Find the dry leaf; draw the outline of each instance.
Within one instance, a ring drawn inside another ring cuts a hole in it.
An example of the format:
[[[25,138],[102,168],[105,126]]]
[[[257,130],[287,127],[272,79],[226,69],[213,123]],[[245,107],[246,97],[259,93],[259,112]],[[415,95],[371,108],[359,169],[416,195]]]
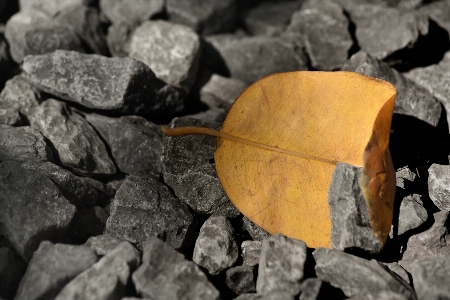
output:
[[[331,222],[327,200],[331,178],[337,162],[344,162],[364,168],[360,184],[369,207],[370,221],[375,236],[384,244],[391,226],[395,184],[395,174],[388,146],[390,129],[395,99],[395,88],[387,82],[351,72],[306,72],[276,73],[255,82],[240,95],[231,108],[220,132],[204,128],[188,127],[171,129],[163,128],[166,135],[207,134],[218,137],[215,158],[217,173],[225,191],[236,207],[253,222],[272,234],[279,233],[305,241],[309,247],[330,247]]]

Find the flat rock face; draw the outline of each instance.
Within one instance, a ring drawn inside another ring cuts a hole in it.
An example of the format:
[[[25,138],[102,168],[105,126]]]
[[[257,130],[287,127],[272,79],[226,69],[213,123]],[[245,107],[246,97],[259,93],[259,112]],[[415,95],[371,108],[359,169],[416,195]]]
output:
[[[120,243],[124,241],[125,240],[105,234],[100,235],[94,236],[89,238],[84,245],[85,246],[90,248],[94,250],[97,255],[99,255],[103,256],[115,249]]]
[[[23,75],[17,75],[12,78],[6,82],[4,87],[0,94],[0,107],[6,107],[15,109],[25,116],[28,116],[31,110],[38,106],[41,101],[41,98],[39,90],[26,80]]]
[[[204,273],[198,267],[195,263],[187,260],[170,246],[155,237],[150,237],[146,243],[143,252],[142,264],[132,277],[134,283],[137,291],[142,296],[157,300],[196,299],[220,299],[220,294],[212,284],[207,279]]]
[[[432,164],[428,171],[429,175],[428,180],[428,189],[429,195],[435,205],[442,211],[450,211],[450,166],[436,164]]]
[[[141,0],[135,1],[113,0],[100,0],[99,2],[100,8],[112,23],[118,23],[123,21],[130,22],[143,22],[150,19],[154,15],[162,13],[164,9],[165,0]]]
[[[426,300],[424,299],[436,300],[448,298],[450,294],[450,287],[448,284],[448,279],[450,276],[450,259],[447,257],[426,257],[428,258],[423,258],[415,262],[412,267],[412,274],[416,291],[417,292],[418,300]]]
[[[33,253],[39,246],[40,242],[44,240],[51,240],[56,241],[61,240],[71,221],[77,209],[65,199],[54,183],[46,177],[36,172],[22,168],[19,164],[12,162],[3,162],[0,166],[0,206],[0,220],[2,220],[2,225],[0,228],[0,234],[6,237],[25,261],[29,261]]]
[[[243,241],[241,245],[242,256],[243,260],[243,266],[248,266],[252,267],[257,265],[259,262],[260,255],[261,251],[262,243],[261,241]]]
[[[146,21],[137,27],[130,38],[129,51],[129,56],[144,63],[151,68],[157,77],[170,84],[178,87],[182,87],[188,91],[192,86],[195,81],[198,68],[200,53],[200,40],[198,35],[188,27],[164,21]]]
[[[85,4],[87,5],[93,1],[89,0],[58,0],[60,1],[45,0],[41,1],[37,0],[19,0],[21,10],[26,11],[35,11],[37,10],[42,12],[49,16],[54,16],[65,9],[73,5],[80,5]]]
[[[299,295],[300,290],[300,284],[303,279],[304,273],[304,266],[306,258],[306,244],[302,241],[294,239],[288,238],[280,234],[276,234],[264,239],[262,245],[259,263],[257,284],[256,289],[258,294],[267,294],[275,290],[282,290],[293,296]]]
[[[265,238],[270,236],[270,234],[266,231],[257,225],[249,219],[247,217],[243,216],[243,229],[248,232],[252,239],[256,241],[261,241]]]
[[[119,118],[113,118],[104,116],[97,114],[87,114],[86,119],[99,133],[110,149],[111,155],[119,170],[125,173],[132,174],[146,169],[150,169],[158,173],[161,172],[161,159],[163,146],[162,137],[162,133],[160,127],[149,121],[141,117],[135,116],[123,116]]]
[[[221,76],[217,74],[212,74],[212,75],[205,85],[203,85],[200,91],[200,101],[205,104],[212,108],[224,108],[225,110],[229,110],[232,104],[245,89],[248,85],[244,82],[240,80],[233,78],[228,78]]]
[[[83,117],[78,114],[72,112],[70,108],[62,102],[52,99],[48,99],[36,108],[30,116],[30,122],[32,126],[40,131],[46,138],[50,140],[57,153],[58,158],[63,165],[80,173],[89,174],[115,174],[116,168],[109,156],[103,143],[94,130]]]
[[[47,241],[43,241],[32,257],[28,265],[27,271],[22,279],[18,290],[14,299],[31,299],[54,298],[69,281],[98,261],[98,259],[94,251],[86,247],[62,244],[54,244]]]
[[[399,214],[398,227],[397,234],[401,235],[405,233],[410,230],[414,229],[418,227],[427,221],[428,217],[427,210],[423,207],[423,203],[420,195],[416,194],[411,195],[403,198],[400,205]]]
[[[175,197],[165,185],[160,182],[156,174],[146,171],[129,176],[121,186],[111,204],[111,212],[106,224],[105,233],[117,237],[122,238],[134,244],[140,249],[142,249],[146,240],[151,236],[155,236],[165,240],[172,248],[182,251],[191,245],[194,240],[193,234],[197,225],[196,217],[189,211],[188,207]]]

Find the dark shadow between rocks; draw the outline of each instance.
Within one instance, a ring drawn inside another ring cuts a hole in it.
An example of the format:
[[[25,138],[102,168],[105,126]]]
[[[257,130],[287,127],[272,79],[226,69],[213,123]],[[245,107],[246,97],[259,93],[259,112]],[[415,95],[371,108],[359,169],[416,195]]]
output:
[[[206,68],[212,72],[226,77],[230,77],[230,71],[224,59],[218,51],[212,44],[205,40],[206,39],[201,38],[200,41],[201,42],[202,54],[200,58],[200,66]]]
[[[349,49],[348,54],[348,58],[352,57],[351,56],[361,50],[357,40],[356,35],[356,26],[354,22],[352,20],[348,11],[344,10],[343,11],[343,12],[349,23],[348,30],[352,40],[353,44],[351,48]]]

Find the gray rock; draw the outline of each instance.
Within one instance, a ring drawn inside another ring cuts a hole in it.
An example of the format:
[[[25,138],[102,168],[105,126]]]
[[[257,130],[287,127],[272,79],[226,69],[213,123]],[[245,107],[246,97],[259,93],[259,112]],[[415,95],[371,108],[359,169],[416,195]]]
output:
[[[19,285],[20,281],[24,274],[26,270],[27,266],[20,257],[14,250],[7,247],[0,246],[0,298],[13,299]]]
[[[43,136],[36,130],[27,126],[20,127],[0,126],[0,140],[2,141],[0,144],[0,161],[8,161],[13,160],[20,163],[28,161],[54,161],[52,149],[47,144]]]
[[[405,233],[410,230],[414,229],[418,227],[427,221],[428,217],[427,210],[423,207],[423,203],[419,194],[413,194],[403,198],[401,204],[400,204],[398,225],[397,234],[401,235]]]
[[[260,255],[262,246],[262,242],[260,241],[243,241],[241,245],[241,247],[242,253],[241,253],[243,260],[243,266],[247,266],[251,267],[256,266],[259,262]]]
[[[98,259],[95,253],[87,247],[63,244],[54,244],[47,241],[43,241],[32,257],[29,263],[25,274],[20,283],[15,299],[33,300],[34,299],[53,299],[67,283],[79,274],[93,265]]]
[[[88,269],[81,273],[66,285],[56,297],[55,300],[88,299],[119,299],[123,297],[125,293],[127,284],[132,273],[140,265],[140,252],[127,242],[123,242],[112,251],[107,254]]]
[[[401,265],[396,262],[391,262],[393,263],[382,263],[386,266],[394,273],[396,274],[409,284],[411,284],[410,279],[408,274],[409,274]]]
[[[283,290],[274,290],[265,295],[246,293],[248,294],[243,294],[234,299],[236,300],[294,300],[294,297],[289,293]]]
[[[124,241],[123,239],[111,236],[106,234],[90,237],[84,245],[84,246],[89,247],[95,251],[97,255],[99,255],[103,256],[115,249],[120,243]]]
[[[113,56],[120,57],[127,57],[129,53],[129,46],[130,38],[135,28],[137,28],[141,23],[136,21],[135,22],[129,21],[119,21],[121,22],[116,22],[109,26],[106,38],[109,50]]]
[[[409,239],[401,260],[398,262],[402,267],[408,271],[411,271],[411,265],[414,261],[423,257],[441,257],[450,256],[450,246],[446,241],[450,239],[450,237],[446,223],[448,220],[449,211],[442,211],[434,214],[434,223],[431,228],[421,233],[411,236]]]
[[[449,299],[450,295],[450,288],[449,284],[450,272],[450,257],[426,257],[414,262],[412,269],[412,277],[413,275],[415,289],[419,300],[436,300]]]
[[[289,25],[287,31],[294,34],[298,34],[298,38],[301,39],[310,59],[310,63],[315,69],[324,70],[333,70],[340,69],[347,60],[349,51],[353,44],[351,36],[348,30],[349,26],[349,22],[342,8],[334,2],[329,0],[313,0],[308,2],[298,11],[293,14]]]
[[[248,85],[244,82],[238,79],[232,78],[228,78],[221,76],[217,74],[212,74],[212,75],[205,85],[200,89],[200,101],[208,106],[212,108],[223,108],[228,111],[233,103],[237,98],[245,89]]]
[[[425,2],[422,6],[418,8],[419,11],[427,15],[431,19],[435,21],[439,26],[443,28],[448,32],[450,32],[450,1],[446,0],[441,1],[435,1],[428,3]]]
[[[18,126],[22,125],[22,120],[19,114],[18,110],[14,109],[6,108],[0,108],[0,124],[4,125],[13,126]]]
[[[150,67],[157,77],[172,85],[183,88],[188,92],[196,80],[200,55],[200,40],[198,35],[188,27],[161,20],[157,21],[146,21],[134,30],[130,38],[129,51],[129,56],[144,63]]]
[[[66,235],[70,240],[70,241],[78,244],[86,242],[88,238],[102,234],[104,231],[106,222],[110,214],[104,209],[98,206],[93,207],[86,207],[80,208],[74,216],[67,232]]]
[[[405,300],[409,299],[407,298],[403,295],[389,291],[378,291],[380,292],[367,293],[353,297],[347,299],[351,300]]]
[[[173,137],[164,136],[163,140],[164,144],[163,157],[163,171],[164,181],[173,189],[176,196],[199,214],[218,214],[230,217],[237,217],[240,213],[231,202],[225,193],[218,179],[214,163],[209,162],[214,158],[215,139],[211,137],[198,135],[189,135],[191,136]],[[167,126],[171,128],[185,126],[201,126],[218,129],[220,124],[207,123],[190,118],[182,117],[173,119],[174,120]]]
[[[405,189],[405,180],[412,182],[415,180],[416,176],[416,174],[410,170],[408,166],[404,166],[406,167],[399,168],[396,172],[396,186],[401,188],[404,189]]]
[[[384,63],[378,60],[372,55],[360,51],[351,57],[347,63],[343,66],[342,70],[355,72],[387,81],[394,85],[397,92],[394,110],[395,113],[408,115],[419,119],[433,126],[437,126],[441,115],[441,106],[435,97],[424,89],[405,77],[401,74]]]
[[[156,300],[189,299],[220,299],[220,294],[212,284],[207,279],[205,275],[196,264],[191,261],[186,260],[183,255],[172,249],[172,247],[155,237],[150,237],[146,242],[143,253],[143,262],[137,271],[133,274],[132,279],[138,293],[145,297]]]
[[[216,35],[207,37],[206,41],[210,43],[220,56],[219,58],[212,53],[205,51],[205,58],[217,65],[221,63],[225,63],[226,68],[230,75],[243,81],[250,84],[261,78],[274,73],[303,70],[307,69],[306,58],[302,55],[296,53],[292,42],[284,40],[278,37],[259,36],[249,37],[239,37],[231,35]]]
[[[442,211],[450,211],[450,166],[444,165],[432,164],[428,170],[429,175],[428,180],[428,189],[429,195],[434,204]]]
[[[173,196],[169,189],[163,184],[159,180],[157,175],[147,171],[144,171],[137,174],[130,175],[121,186],[112,202],[110,216],[107,221],[105,233],[117,237],[122,238],[134,244],[140,249],[142,249],[147,238],[151,236],[155,236],[160,238],[167,242],[173,248],[181,251],[190,246],[194,239],[193,235],[197,225],[196,218],[180,200]]]
[[[247,217],[243,216],[243,229],[247,231],[253,240],[257,241],[261,241],[265,238],[270,236],[270,234],[266,231],[257,225],[249,219]]]
[[[189,117],[189,118],[201,120],[202,122],[209,123],[222,123],[225,119],[227,112],[225,109],[219,108],[209,108],[211,109],[194,114],[187,115],[184,117]]]
[[[370,261],[336,250],[322,248],[318,248],[313,253],[316,263],[315,269],[318,278],[329,283],[333,286],[341,289],[347,297],[351,297],[367,293],[377,293],[381,291],[389,291],[403,296],[407,299],[417,299],[413,289],[399,277],[390,271],[380,263],[373,259]]]
[[[31,111],[40,104],[41,100],[40,91],[32,85],[25,79],[23,75],[16,75],[11,79],[7,81],[4,88],[0,94],[0,107],[6,108],[10,108],[15,109],[25,116],[28,116]]]
[[[77,209],[63,197],[55,184],[46,177],[36,172],[22,168],[18,163],[12,162],[3,162],[0,166],[0,206],[0,218],[2,226],[0,226],[0,234],[6,237],[25,261],[28,261],[42,240],[46,240],[57,241],[62,239]]]
[[[167,0],[167,12],[171,21],[189,26],[198,33],[205,35],[222,32],[231,32],[236,28],[237,12],[236,2],[232,0]]]
[[[158,14],[161,14],[164,10],[165,0],[142,0],[134,1],[112,0],[100,0],[99,3],[101,11],[105,14],[112,23],[129,22],[137,22],[141,23],[145,21]]]
[[[155,115],[178,112],[184,109],[184,97],[182,92],[157,79],[151,69],[144,64],[129,58],[110,58],[93,54],[84,54],[71,51],[58,50],[50,54],[26,57],[23,67],[28,79],[41,90],[67,100],[95,109],[110,110],[123,113]]]
[[[85,116],[87,121],[92,125],[101,136],[111,151],[111,155],[119,170],[124,173],[133,174],[145,169],[151,169],[158,173],[161,173],[161,159],[163,147],[162,134],[160,127],[149,121],[141,117],[135,116],[123,116],[119,118],[113,118],[95,114],[89,114]]]
[[[244,266],[239,266],[228,269],[226,272],[226,277],[225,282],[228,287],[236,294],[251,293],[256,291],[255,285],[254,272],[254,267]]]
[[[52,99],[48,99],[42,103],[33,112],[29,117],[32,127],[39,130],[52,144],[57,153],[58,158],[63,165],[77,172],[85,174],[115,174],[116,168],[109,156],[105,146],[94,130],[83,117],[78,114],[72,112],[69,106],[62,102]]]
[[[38,11],[42,12],[51,17],[55,16],[62,11],[67,8],[73,5],[81,5],[85,4],[86,5],[91,4],[94,0],[61,0],[57,1],[47,0],[39,1],[41,0],[19,0],[20,6],[21,11],[33,12]]]
[[[299,300],[317,300],[323,283],[319,278],[307,278],[307,279],[303,281],[300,287],[300,295]]]
[[[283,290],[294,296],[298,295],[300,291],[300,285],[304,275],[304,266],[306,258],[306,244],[302,241],[286,237],[280,234],[276,234],[264,239],[262,245],[258,271],[258,275],[256,289],[258,294],[266,294],[275,290]]]
[[[369,213],[367,204],[359,184],[359,180],[362,172],[362,168],[353,166],[345,163],[338,163],[333,174],[328,195],[328,203],[330,207],[330,217],[332,222],[331,237],[332,248],[344,251],[345,249],[356,248],[375,254],[380,252],[383,246],[377,238],[373,234],[369,219]]]
[[[192,260],[200,266],[204,268],[212,275],[216,275],[228,268],[232,267],[238,258],[239,255],[233,228],[231,224],[225,216],[210,216],[205,222],[200,229],[200,232],[195,244]]]

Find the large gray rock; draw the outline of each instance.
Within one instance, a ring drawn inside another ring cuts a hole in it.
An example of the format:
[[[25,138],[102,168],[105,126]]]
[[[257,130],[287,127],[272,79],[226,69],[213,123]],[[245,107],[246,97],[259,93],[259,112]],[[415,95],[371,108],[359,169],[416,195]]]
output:
[[[201,299],[220,299],[220,295],[214,286],[210,283],[205,275],[196,264],[191,261],[186,260],[183,255],[172,249],[172,247],[155,237],[150,237],[146,242],[143,253],[143,262],[137,271],[133,274],[132,279],[138,293],[145,297],[156,300]]]
[[[359,184],[359,180],[362,172],[362,168],[353,166],[345,163],[338,163],[333,174],[328,195],[328,201],[330,208],[330,217],[332,222],[331,239],[332,248],[344,251],[345,249],[356,248],[366,251],[373,254],[380,252],[383,246],[377,238],[373,234],[369,219],[369,213],[367,204]]]
[[[441,115],[441,106],[437,99],[425,89],[417,85],[412,81],[406,78],[401,74],[373,56],[361,51],[351,57],[347,63],[343,66],[342,70],[355,72],[387,81],[394,85],[397,92],[394,110],[395,113],[408,115],[419,119],[433,126],[437,126]]]
[[[84,246],[88,247],[92,249],[96,252],[97,255],[99,255],[103,256],[115,249],[120,243],[124,241],[123,239],[111,236],[106,234],[101,234],[103,235],[94,236],[89,238],[84,245]]]
[[[93,54],[84,54],[71,51],[58,50],[50,54],[26,57],[23,67],[28,79],[40,89],[46,92],[93,109],[110,110],[123,113],[158,115],[162,113],[175,113],[184,109],[184,97],[182,92],[156,78],[152,70],[141,62],[128,58],[110,58]]]
[[[411,264],[418,259],[425,257],[441,257],[450,256],[450,245],[446,241],[450,239],[450,237],[447,226],[449,211],[442,211],[434,214],[434,223],[431,228],[423,232],[414,235],[409,238],[406,249],[399,263],[402,267],[408,271],[411,271]]]
[[[112,174],[116,173],[116,168],[109,156],[105,146],[94,130],[83,117],[76,113],[73,113],[69,106],[62,102],[52,99],[48,99],[42,103],[33,112],[29,117],[31,125],[42,133],[52,144],[55,150],[58,158],[63,165],[77,172],[85,174]]]
[[[167,0],[167,12],[171,21],[177,23],[187,25],[197,32],[205,35],[222,32],[229,32],[234,30],[236,26],[237,13],[236,2],[233,0]]]
[[[42,240],[61,241],[77,209],[65,199],[55,184],[46,177],[34,171],[22,168],[18,163],[10,162],[3,162],[0,166],[0,205],[2,208],[0,211],[0,234],[6,237],[11,243],[24,260],[28,261]]]
[[[188,27],[161,20],[157,21],[147,21],[143,23],[135,29],[130,38],[129,51],[129,56],[144,63],[150,67],[157,77],[172,85],[178,87],[182,87],[188,92],[196,80],[200,55],[200,40],[198,35]]]
[[[80,273],[87,269],[92,265],[97,262],[98,259],[94,251],[86,247],[63,244],[54,244],[47,241],[43,241],[33,255],[29,263],[25,274],[20,283],[19,288],[15,296],[16,300],[53,299],[67,283]]]
[[[256,241],[261,241],[265,238],[270,236],[270,234],[266,231],[257,225],[249,219],[247,217],[243,216],[242,221],[243,219],[243,229],[248,232],[252,239]]]
[[[140,265],[140,252],[128,242],[123,242],[112,251],[107,254],[88,269],[81,273],[66,285],[56,297],[55,300],[96,299],[101,300],[120,299],[124,296],[129,279],[134,270]]]
[[[92,0],[60,0],[56,1],[48,0],[19,0],[20,8],[22,11],[31,12],[40,11],[51,17],[55,16],[62,11],[67,8],[73,5],[81,5],[85,4],[87,5],[93,2]]]
[[[423,203],[419,194],[413,194],[403,198],[399,210],[399,215],[397,232],[398,236],[403,234],[410,230],[414,229],[418,227],[427,221],[428,217],[427,210],[423,207]]]
[[[162,136],[162,132],[159,126],[141,117],[135,116],[123,116],[119,118],[113,118],[104,116],[97,114],[86,114],[86,119],[98,132],[109,147],[111,155],[119,170],[125,173],[132,174],[147,169],[151,169],[158,173],[161,172],[161,160],[163,147]]]
[[[342,8],[334,2],[329,0],[312,0],[304,4],[301,9],[293,14],[287,32],[298,36],[297,38],[301,40],[309,56],[311,65],[316,69],[323,70],[333,70],[340,69],[347,60],[349,51],[353,45],[353,42],[349,30],[349,22]]]
[[[450,211],[450,166],[446,165],[432,164],[428,170],[429,175],[428,178],[428,192],[431,199],[436,206],[442,211]]]
[[[245,89],[248,85],[244,82],[238,79],[234,78],[227,78],[217,74],[212,74],[208,81],[206,83],[200,90],[200,101],[205,104],[212,108],[223,108],[226,110],[228,110],[237,98]]]
[[[414,282],[414,286],[419,300],[435,300],[450,299],[450,287],[449,283],[450,273],[450,257],[425,257],[413,263],[412,270],[412,274]]]
[[[381,291],[389,291],[403,296],[407,299],[416,299],[415,292],[407,283],[390,271],[380,263],[375,260],[370,261],[336,250],[322,248],[318,248],[313,253],[316,264],[315,268],[317,277],[329,283],[333,286],[341,289],[347,297],[351,297],[368,293],[377,293]]]
[[[231,224],[225,216],[210,216],[205,222],[200,229],[200,232],[195,244],[192,260],[200,266],[204,268],[212,275],[216,275],[228,268],[232,267],[238,258],[239,255],[233,228]]]
[[[149,236],[155,236],[165,240],[172,248],[182,251],[191,245],[194,241],[194,232],[197,226],[196,217],[189,211],[188,207],[173,195],[167,187],[159,181],[158,175],[146,170],[136,174],[130,175],[121,186],[111,204],[111,209],[110,216],[107,221],[105,233],[113,236],[122,238],[134,244],[141,250]]]
[[[239,266],[228,269],[226,272],[226,277],[225,282],[228,287],[236,294],[251,293],[256,291],[255,285],[254,272],[254,267],[244,266]]]
[[[286,237],[280,234],[276,234],[264,239],[262,243],[261,253],[259,262],[257,283],[256,288],[258,294],[267,294],[275,290],[282,290],[294,296],[298,295],[300,291],[300,285],[304,275],[304,269],[307,253],[306,244],[302,241]]]
[[[5,87],[3,89],[0,94],[0,107],[6,108],[10,108],[15,109],[25,116],[28,116],[32,109],[38,106],[41,101],[41,97],[40,93],[37,88],[27,81],[23,75],[16,75],[5,83]]]
[[[164,136],[163,167],[163,171],[164,181],[173,189],[176,196],[199,214],[218,214],[230,217],[235,217],[240,214],[231,202],[225,193],[218,179],[214,164],[210,162],[214,158],[215,139],[211,137],[198,135],[189,135],[191,136],[173,137]],[[220,124],[207,123],[190,118],[182,117],[173,119],[174,120],[167,126],[171,128],[185,126],[203,126],[218,129]]]
[[[141,23],[149,19],[154,16],[163,12],[164,8],[165,0],[135,0],[131,1],[117,0],[100,0],[99,3],[101,11],[105,14],[112,23],[129,22],[137,22]]]
[[[3,246],[0,246],[0,297],[6,299],[13,299],[18,287],[21,280],[26,270],[27,266],[16,252],[11,248]]]
[[[234,299],[237,300],[294,300],[294,297],[289,293],[283,290],[273,290],[267,294],[263,295],[252,293],[247,293],[240,295]]]
[[[242,251],[241,255],[243,259],[243,266],[248,266],[252,267],[257,265],[259,262],[260,255],[262,246],[262,242],[260,241],[243,241],[241,245],[241,251]]]

